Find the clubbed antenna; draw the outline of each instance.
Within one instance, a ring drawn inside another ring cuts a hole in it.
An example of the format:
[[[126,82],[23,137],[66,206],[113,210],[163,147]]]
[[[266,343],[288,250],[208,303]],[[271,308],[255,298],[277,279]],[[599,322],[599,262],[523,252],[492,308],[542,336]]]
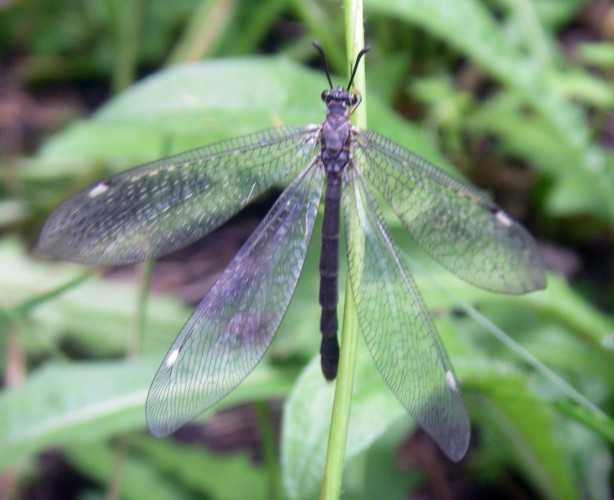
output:
[[[350,78],[347,86],[347,90],[349,91],[353,83],[356,74],[357,68],[362,58],[365,54],[371,50],[371,46],[367,46],[361,50],[357,56],[356,61],[352,69]],[[316,40],[312,40],[312,45],[316,48],[320,55],[331,90],[333,85],[324,51],[320,44]]]
[[[346,90],[348,90],[349,91],[353,83],[356,74],[357,68],[360,62],[360,61],[365,54],[371,50],[371,46],[366,46],[359,52],[357,56],[356,61],[352,70],[350,79],[349,80]]]
[[[326,58],[323,49],[320,45],[316,40],[312,40],[312,45],[316,48],[319,53],[324,66],[325,71],[331,90],[333,86],[328,67]]]

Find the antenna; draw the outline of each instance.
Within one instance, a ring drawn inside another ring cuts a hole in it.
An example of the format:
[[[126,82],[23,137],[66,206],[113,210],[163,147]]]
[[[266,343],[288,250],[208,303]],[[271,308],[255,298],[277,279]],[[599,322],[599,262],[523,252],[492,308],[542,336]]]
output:
[[[359,63],[362,58],[365,54],[371,50],[371,46],[366,46],[359,52],[357,56],[356,61],[352,70],[350,79],[349,80],[346,90],[348,90],[349,91],[353,83]]]
[[[371,50],[371,46],[365,46],[358,54],[354,65],[351,72],[351,76],[348,83],[346,90],[349,91],[353,83],[357,70],[357,68],[362,58],[365,54]],[[333,85],[324,51],[320,44],[316,40],[312,40],[312,45],[316,48],[319,53],[324,66],[325,71],[331,90],[333,87]]]
[[[324,66],[325,71],[331,90],[333,86],[328,67],[326,58],[323,49],[320,45],[316,40],[312,40],[312,45],[316,48],[319,53]]]

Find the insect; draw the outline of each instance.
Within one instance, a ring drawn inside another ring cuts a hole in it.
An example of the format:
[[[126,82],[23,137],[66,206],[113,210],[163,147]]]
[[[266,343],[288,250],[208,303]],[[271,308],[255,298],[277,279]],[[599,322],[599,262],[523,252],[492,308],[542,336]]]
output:
[[[288,307],[302,268],[325,186],[320,272],[321,358],[324,377],[335,379],[339,354],[337,331],[339,240],[342,203],[347,237],[347,256],[351,286],[361,330],[376,367],[398,400],[452,460],[461,460],[469,446],[470,424],[453,368],[413,280],[386,227],[375,192],[387,202],[415,241],[433,258],[462,279],[483,289],[512,294],[522,294],[545,287],[545,275],[535,244],[528,232],[477,190],[438,169],[429,162],[372,131],[362,131],[350,123],[350,116],[361,100],[351,90],[356,70],[368,47],[359,52],[346,88],[333,86],[322,48],[313,42],[321,56],[330,88],[320,95],[326,106],[326,120],[320,125],[284,126],[229,140],[145,164],[92,185],[68,198],[51,214],[42,231],[38,248],[44,253],[91,265],[122,265],[167,254],[212,231],[276,183],[293,174],[291,182],[191,316],[162,361],[149,390],[146,406],[147,427],[155,437],[168,435],[221,400],[251,372],[267,350]]]

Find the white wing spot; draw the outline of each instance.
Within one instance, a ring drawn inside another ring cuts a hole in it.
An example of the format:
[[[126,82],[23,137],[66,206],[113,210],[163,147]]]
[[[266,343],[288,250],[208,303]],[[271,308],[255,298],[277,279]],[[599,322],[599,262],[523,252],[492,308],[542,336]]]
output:
[[[503,211],[502,210],[498,210],[495,215],[499,222],[506,226],[510,227],[513,223],[512,219]]]
[[[94,198],[104,193],[109,189],[110,185],[109,183],[105,181],[98,184],[89,191],[88,196],[90,198]]]
[[[452,391],[457,392],[458,390],[458,384],[456,379],[453,373],[449,370],[447,371],[446,372],[446,379],[449,386],[452,390]]]
[[[179,349],[174,349],[168,356],[165,362],[166,367],[168,368],[172,368],[179,356]]]

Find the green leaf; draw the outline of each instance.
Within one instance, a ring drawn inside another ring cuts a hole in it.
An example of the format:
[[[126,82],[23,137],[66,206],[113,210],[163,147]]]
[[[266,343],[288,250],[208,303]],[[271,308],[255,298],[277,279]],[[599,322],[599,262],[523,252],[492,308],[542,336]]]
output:
[[[321,372],[319,355],[306,368],[297,381],[290,396],[286,402],[282,427],[282,470],[285,490],[290,498],[303,498],[318,488],[322,480],[335,385],[324,380]],[[411,417],[396,399],[381,377],[365,347],[362,337],[358,348],[349,427],[345,457],[346,463],[364,451],[376,440],[383,436],[390,427],[401,420],[408,425],[414,425]],[[463,361],[459,364],[467,371],[480,366],[475,351],[459,338],[456,331],[439,327],[440,335],[454,362]]]
[[[77,363],[59,365],[47,365],[33,373],[22,385],[0,394],[0,469],[32,454],[53,446],[64,446],[79,443],[84,445],[134,429],[141,429],[145,426],[144,405],[148,387],[160,362],[160,357],[118,361]],[[221,404],[216,406],[215,410],[242,401],[263,400],[284,395],[289,391],[290,382],[281,373],[272,371],[262,364]]]
[[[528,163],[534,165],[547,175],[553,178],[554,184],[547,197],[547,207],[552,213],[563,216],[583,212],[593,213],[608,218],[614,211],[614,198],[608,197],[608,184],[595,185],[596,179],[594,173],[578,167],[581,159],[569,144],[561,141],[560,137],[552,127],[541,117],[527,113],[517,95],[501,93],[486,101],[473,113],[466,118],[466,125],[474,132],[488,135],[493,134],[501,140],[501,147],[508,155],[521,157]],[[598,148],[592,151],[596,156],[603,156],[596,163],[605,161],[608,166],[610,156]]]
[[[563,413],[571,417],[585,426],[599,434],[612,444],[614,444],[614,420],[610,418],[606,418],[598,416],[577,405],[574,405],[566,401],[557,402],[557,408]]]
[[[554,354],[549,335],[541,339],[545,327],[552,324],[558,337],[567,337],[574,340],[575,346],[561,349],[569,354],[564,365],[571,369],[586,362],[609,384],[614,384],[607,375],[608,368],[614,361],[614,351],[603,344],[610,332],[614,330],[614,321],[607,315],[602,313],[577,292],[562,277],[548,273],[546,289],[521,296],[512,296],[484,291],[465,283],[430,260],[425,260],[424,254],[406,241],[395,238],[396,242],[411,256],[410,263],[419,289],[430,309],[436,311],[456,311],[461,304],[469,304],[483,311],[506,331],[529,342],[542,342],[543,350],[539,354],[547,357]],[[578,358],[578,347],[581,343],[587,351],[586,360]],[[570,363],[571,356],[576,358],[575,363]]]
[[[520,297],[512,297],[482,291],[464,283],[432,262],[425,266],[420,254],[412,249],[412,265],[418,286],[431,310],[439,311],[437,326],[451,357],[466,395],[470,400],[485,397],[498,408],[499,418],[519,426],[530,426],[530,412],[524,414],[525,422],[520,422],[523,414],[514,408],[511,400],[505,404],[498,404],[508,393],[500,393],[499,389],[509,387],[516,392],[521,409],[541,412],[543,422],[554,417],[549,399],[553,390],[552,384],[543,380],[540,387],[528,388],[528,375],[514,370],[512,365],[487,360],[512,358],[518,364],[518,359],[509,349],[490,337],[487,344],[480,339],[487,334],[472,320],[451,319],[441,313],[457,310],[460,303],[469,303],[484,311],[514,337],[521,335],[528,349],[549,365],[562,368],[578,369],[578,376],[608,380],[613,353],[602,345],[603,338],[614,328],[610,319],[596,311],[560,278],[550,275],[547,290]],[[304,492],[315,491],[321,482],[332,401],[332,387],[323,380],[315,358],[301,376],[287,402],[283,425],[282,460],[286,491],[291,498],[300,497]],[[374,367],[372,361],[362,348],[359,352],[346,460],[350,460],[376,440],[397,420],[410,417],[396,401]],[[558,458],[547,461],[534,479],[539,489],[548,489],[565,467],[566,453],[560,452]],[[541,460],[549,446],[557,447],[557,437],[552,435],[535,444],[536,449],[531,449],[529,441],[534,437],[525,428],[517,430],[523,435],[523,445],[529,446],[527,453],[534,454],[534,460]],[[544,333],[544,321],[553,321],[556,340]],[[481,419],[482,407],[473,407],[472,417],[487,426],[491,423]],[[569,481],[560,483],[561,492],[567,494],[574,489]],[[518,456],[502,452],[501,460],[519,460]],[[585,361],[592,368],[582,373]],[[489,344],[495,343],[497,349],[491,352]],[[557,346],[565,340],[569,346]],[[486,415],[490,415],[490,407],[485,408]]]
[[[580,46],[578,55],[584,63],[601,67],[605,69],[609,69],[614,68],[614,43],[610,42],[586,42]]]
[[[452,2],[445,0],[372,0],[366,3],[370,10],[405,20],[417,24],[448,43],[456,49],[470,58],[483,69],[511,90],[540,114],[555,133],[559,145],[563,143],[572,155],[566,159],[566,166],[580,171],[584,181],[591,187],[593,197],[607,212],[610,219],[614,218],[614,184],[605,171],[605,157],[601,150],[591,145],[588,128],[583,114],[577,106],[565,98],[560,89],[566,86],[557,82],[570,76],[553,64],[549,65],[523,53],[520,47],[512,45],[493,16],[482,3],[472,0],[460,0]],[[590,91],[603,93],[603,85],[597,89],[593,85]]]
[[[139,162],[148,161],[173,152],[185,150],[227,138],[282,124],[322,123],[326,109],[320,98],[321,89],[326,87],[326,82],[321,72],[309,70],[284,58],[250,58],[222,59],[172,68],[158,73],[133,86],[108,103],[92,119],[77,122],[50,140],[41,151],[41,162],[29,164],[28,177],[35,180],[41,174],[49,183],[50,169],[66,175],[66,160],[76,168],[83,168],[83,160],[112,163],[114,172]],[[418,128],[401,119],[373,98],[369,108],[370,125],[437,163],[445,163],[435,149]]]
[[[113,474],[120,474],[118,491],[121,498],[139,500],[145,498],[150,500],[161,499],[180,499],[189,498],[188,492],[173,480],[164,476],[148,461],[133,455],[121,457],[121,469],[117,469],[118,459],[118,449],[101,443],[90,442],[85,445],[68,446],[64,451],[66,457],[76,469],[89,478],[107,487]]]
[[[47,365],[29,377],[25,383],[0,395],[0,447],[3,451],[0,457],[0,468],[51,446],[68,445],[79,443],[84,444],[104,438],[129,429],[144,427],[144,404],[147,388],[158,363],[150,358],[132,361]]]
[[[477,401],[480,408],[475,414],[482,425],[484,435],[482,439],[488,442],[489,447],[497,449],[532,481],[535,487],[546,498],[574,499],[579,497],[579,492],[572,479],[573,475],[561,441],[563,437],[556,433],[555,415],[549,405],[535,396],[529,387],[524,376],[515,377],[508,371],[500,376],[493,370],[490,374],[485,371],[481,372],[478,377],[471,377],[466,383],[479,392],[469,399]]]
[[[334,385],[322,379],[319,357],[313,360],[302,373],[285,405],[282,427],[282,469],[285,491],[290,498],[300,498],[308,496],[321,484],[331,417]],[[346,453],[346,462],[365,449],[393,423],[407,414],[403,407],[398,403],[377,372],[363,345],[360,345],[358,352]]]
[[[134,316],[138,291],[136,283],[114,281],[92,278],[68,290],[65,285],[80,282],[85,268],[81,266],[37,261],[27,256],[24,246],[16,239],[0,239],[0,300],[8,315],[15,320],[27,313],[23,328],[31,334],[23,336],[23,342],[29,352],[40,352],[61,341],[67,341],[91,354],[106,355],[120,354],[124,352]],[[149,299],[148,317],[146,322],[144,351],[160,353],[166,349],[189,315],[188,309],[172,297],[153,295]]]
[[[259,499],[267,498],[267,485],[264,469],[254,463],[243,453],[215,453],[208,451],[200,446],[189,446],[180,444],[170,439],[156,440],[139,436],[134,436],[129,439],[130,448],[147,454],[152,463],[156,465],[165,477],[171,477],[191,491],[195,491],[202,495],[217,499],[226,499],[230,500],[242,498]]]
[[[518,92],[530,103],[546,116],[556,129],[577,149],[584,150],[588,143],[588,130],[578,109],[556,94],[551,92],[544,74],[544,69],[507,42],[494,18],[482,3],[472,0],[459,0],[452,2],[443,0],[372,0],[367,2],[368,9],[398,17],[412,23],[416,23],[444,40],[461,52],[467,55],[498,79]]]

